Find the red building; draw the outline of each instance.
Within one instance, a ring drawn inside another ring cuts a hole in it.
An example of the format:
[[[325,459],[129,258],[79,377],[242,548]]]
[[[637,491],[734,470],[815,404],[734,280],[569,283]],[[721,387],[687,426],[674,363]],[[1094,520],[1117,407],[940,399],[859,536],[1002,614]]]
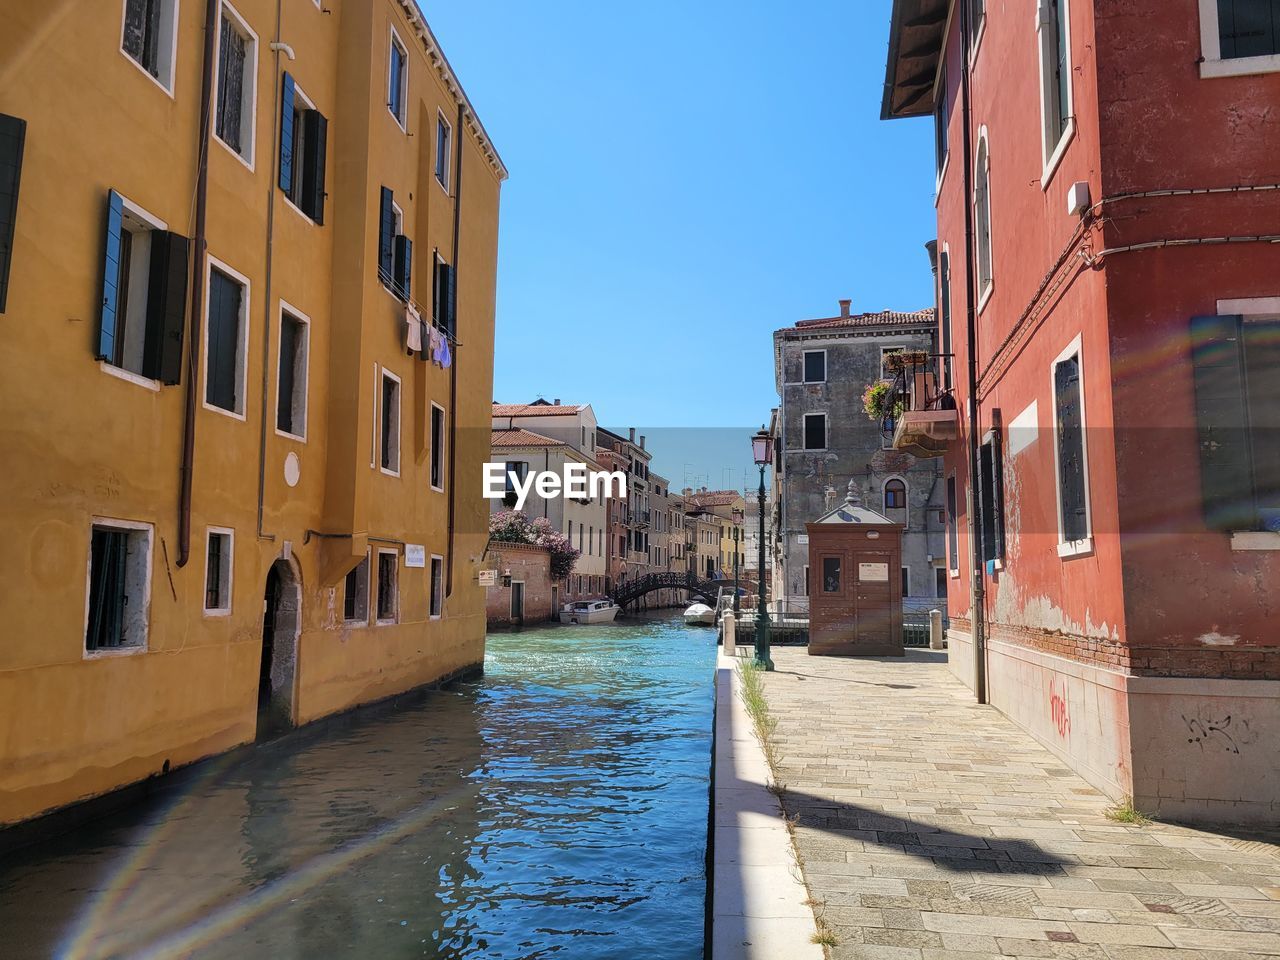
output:
[[[958,675],[1100,789],[1170,819],[1275,823],[1280,817],[1280,233],[1280,5],[1271,0],[1042,0],[1014,5],[968,0],[894,0],[883,117],[933,117],[937,134],[939,350],[935,383],[911,396],[917,410],[901,418],[895,443],[902,449],[946,449],[951,666]]]

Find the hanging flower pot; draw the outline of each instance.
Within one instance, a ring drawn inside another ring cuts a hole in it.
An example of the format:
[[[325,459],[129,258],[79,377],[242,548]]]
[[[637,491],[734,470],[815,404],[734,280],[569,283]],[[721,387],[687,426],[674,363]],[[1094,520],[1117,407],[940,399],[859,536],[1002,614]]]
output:
[[[890,403],[893,384],[890,380],[879,380],[868,385],[863,394],[863,401],[864,411],[871,420],[880,422],[895,418],[902,413],[905,408],[904,398],[900,395]]]

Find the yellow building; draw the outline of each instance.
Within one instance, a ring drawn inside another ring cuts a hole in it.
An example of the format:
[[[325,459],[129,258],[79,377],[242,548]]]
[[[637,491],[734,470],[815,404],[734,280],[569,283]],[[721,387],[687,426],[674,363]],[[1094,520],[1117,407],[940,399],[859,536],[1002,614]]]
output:
[[[0,823],[16,822],[320,717],[478,667],[483,658],[485,611],[476,565],[486,541],[488,508],[479,481],[489,439],[498,204],[505,169],[413,0],[139,0],[76,4],[0,1],[0,404],[5,412],[0,431],[0,569],[5,636],[0,648]],[[406,352],[412,331],[423,351]]]
[[[709,491],[705,487],[698,490],[687,488],[682,492],[685,502],[693,509],[704,511],[712,517],[716,524],[718,550],[716,556],[717,572],[728,578],[733,578],[736,555],[740,573],[743,565],[743,519],[745,512],[745,501],[742,495],[732,490]]]

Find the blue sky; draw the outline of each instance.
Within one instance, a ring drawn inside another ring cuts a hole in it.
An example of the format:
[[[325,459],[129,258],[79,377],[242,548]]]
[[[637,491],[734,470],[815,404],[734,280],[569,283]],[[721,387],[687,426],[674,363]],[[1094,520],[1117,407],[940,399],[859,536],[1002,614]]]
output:
[[[572,0],[419,0],[511,173],[502,193],[495,393],[505,403],[543,397],[592,403],[602,423],[617,427],[757,427],[775,403],[770,332],[804,317],[833,315],[840,297],[852,297],[855,310],[918,309],[933,302],[925,243],[934,233],[932,144],[929,122],[879,120],[891,0],[821,0],[787,5],[749,0],[652,0],[643,4]]]

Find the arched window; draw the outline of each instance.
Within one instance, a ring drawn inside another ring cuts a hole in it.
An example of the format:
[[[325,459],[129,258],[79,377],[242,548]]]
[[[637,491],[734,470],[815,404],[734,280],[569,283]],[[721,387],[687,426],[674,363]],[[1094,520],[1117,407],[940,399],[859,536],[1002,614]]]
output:
[[[993,276],[989,153],[986,134],[984,130],[979,139],[976,164],[974,194],[975,233],[978,292],[980,301],[984,300],[992,288]]]
[[[907,505],[907,493],[905,483],[899,479],[891,479],[884,486],[884,506],[885,510],[900,509],[905,509]]]

